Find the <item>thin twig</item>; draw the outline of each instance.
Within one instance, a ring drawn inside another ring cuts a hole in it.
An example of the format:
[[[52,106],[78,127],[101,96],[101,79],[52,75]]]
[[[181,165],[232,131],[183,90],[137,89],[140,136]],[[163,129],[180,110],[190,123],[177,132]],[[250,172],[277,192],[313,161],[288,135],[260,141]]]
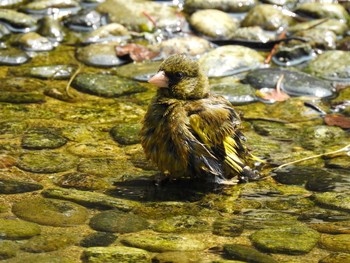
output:
[[[269,54],[265,60],[264,62],[265,64],[269,64],[272,58],[272,57],[275,53],[277,49],[280,44],[281,43],[278,43],[274,45]],[[277,40],[280,40],[285,38],[286,36],[286,31],[284,31],[278,36]]]
[[[289,165],[301,162],[312,159],[320,157],[334,154],[347,151],[350,151],[350,144],[349,144],[344,147],[338,150],[326,153],[315,155],[307,157],[297,160],[287,163],[281,165],[274,169],[275,170],[277,170]]]
[[[66,90],[65,88],[66,94],[69,96],[67,97],[74,98],[74,96],[70,94],[69,90],[71,85],[71,84],[76,77],[78,75],[82,68],[82,64],[80,63],[79,62],[77,70],[74,73],[70,79],[66,86]]]

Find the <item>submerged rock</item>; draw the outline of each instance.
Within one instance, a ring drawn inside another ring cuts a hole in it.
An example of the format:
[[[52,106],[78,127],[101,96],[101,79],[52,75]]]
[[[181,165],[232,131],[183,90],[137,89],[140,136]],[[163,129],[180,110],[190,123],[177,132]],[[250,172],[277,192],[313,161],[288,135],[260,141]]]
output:
[[[122,145],[128,145],[140,143],[140,138],[139,134],[142,126],[141,123],[132,123],[128,124],[121,124],[113,127],[110,131],[112,138]]]
[[[76,69],[76,67],[72,65],[60,64],[56,65],[47,65],[37,66],[31,67],[33,66],[27,67],[29,66],[13,68],[9,70],[9,75],[21,77],[30,77],[42,79],[58,80],[62,80],[69,79],[72,75]]]
[[[0,9],[0,20],[5,22],[6,26],[13,32],[20,32],[25,33],[23,32],[33,31],[37,29],[37,22],[35,18],[29,15],[9,9]]]
[[[77,243],[78,237],[74,234],[61,233],[55,234],[56,233],[51,233],[49,234],[43,234],[32,238],[23,244],[21,245],[21,249],[28,252],[35,253],[40,253],[54,251],[65,248],[65,247],[73,245]]]
[[[326,249],[329,250],[339,252],[350,253],[350,234],[329,235],[328,235],[325,234],[321,235],[320,244],[321,247]]]
[[[320,3],[310,2],[308,3],[303,3],[296,8],[295,12],[298,14],[314,18],[332,18],[341,20],[346,21],[350,18],[346,10],[341,4],[337,3],[330,3],[324,2]]]
[[[61,187],[68,188],[73,188],[81,190],[94,190],[105,189],[109,187],[110,186],[107,182],[100,178],[100,177],[85,173],[73,172],[71,173],[67,173],[63,175],[59,176],[55,182],[55,184]]]
[[[318,205],[334,209],[343,211],[350,212],[350,198],[348,193],[342,193],[326,192],[324,193],[317,193],[313,194],[312,198]]]
[[[0,179],[0,194],[12,194],[30,192],[40,190],[44,187],[40,184],[28,182],[14,180],[8,179]],[[3,159],[2,161],[0,158],[0,163],[2,164]],[[1,169],[1,164],[0,167]]]
[[[0,260],[3,260],[14,257],[16,256],[19,250],[19,247],[17,243],[15,243],[15,241],[2,240],[0,243]]]
[[[43,51],[49,51],[54,49],[53,45],[47,38],[42,36],[37,33],[33,32],[29,32],[19,37],[18,42],[21,48],[27,51],[36,51],[34,52]]]
[[[130,34],[126,28],[122,25],[118,23],[112,23],[102,26],[91,32],[83,38],[82,43],[87,44],[103,42],[110,41],[116,42],[120,42],[128,40],[131,38]]]
[[[80,246],[85,247],[106,247],[112,244],[117,238],[117,236],[112,233],[104,232],[95,232],[85,237],[81,240],[80,245]]]
[[[142,249],[128,247],[120,246],[116,246],[112,247],[94,247],[88,248],[83,251],[82,257],[84,260],[84,262],[91,263],[102,263],[106,262],[125,263],[131,262],[146,263],[150,263],[151,259],[150,254],[146,251]]]
[[[261,263],[275,263],[279,262],[274,259],[274,258],[255,249],[247,246],[236,244],[228,244],[224,245],[224,251],[227,256],[231,259],[239,260],[243,260],[244,262]]]
[[[220,219],[215,220],[213,224],[213,228],[212,233],[216,235],[222,236],[226,236],[233,237],[240,236],[243,231],[243,223],[238,222],[233,220],[218,218]]]
[[[23,200],[14,204],[12,208],[12,212],[17,216],[26,220],[44,225],[65,227],[69,226],[73,226],[83,224],[86,220],[88,214],[86,208],[72,202],[52,199],[42,198],[39,197],[31,199]]]
[[[259,230],[252,234],[250,237],[254,245],[258,248],[264,251],[275,253],[292,254],[305,254],[312,250],[319,240],[320,234],[314,230],[304,226],[286,226],[282,227]]]
[[[73,82],[74,87],[80,91],[86,92],[95,95],[103,97],[117,97],[130,94],[142,92],[147,89],[134,81],[115,76],[110,75],[96,74],[82,73],[75,78]]]
[[[31,59],[30,58],[27,54],[27,53],[21,50],[12,48],[8,48],[10,49],[1,49],[0,52],[0,65],[20,65],[25,63],[29,61]]]
[[[188,232],[192,233],[193,232],[203,232],[209,229],[209,225],[206,221],[196,217],[187,215],[182,215],[184,216],[178,216],[165,219],[164,219],[157,223],[154,227],[155,231],[166,233],[177,233]]]
[[[23,148],[34,149],[53,149],[58,148],[66,144],[67,143],[67,139],[65,137],[61,136],[60,132],[56,131],[52,129],[42,128],[39,128],[28,131],[23,135],[21,144]]]
[[[40,234],[41,233],[41,229],[39,225],[34,223],[28,222],[22,220],[14,219],[0,219],[0,236],[4,239],[26,239]]]
[[[226,45],[228,46],[223,46],[210,51],[202,56],[199,61],[203,69],[209,77],[219,77],[231,75],[239,73],[253,69],[263,65],[264,58],[256,51],[252,49],[246,47],[235,45]]]

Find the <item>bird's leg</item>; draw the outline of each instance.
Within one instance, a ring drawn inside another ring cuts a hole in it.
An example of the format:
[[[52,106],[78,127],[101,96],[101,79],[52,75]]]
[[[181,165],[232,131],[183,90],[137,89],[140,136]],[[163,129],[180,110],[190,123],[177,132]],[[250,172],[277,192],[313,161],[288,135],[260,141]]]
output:
[[[170,179],[170,175],[168,171],[164,171],[166,172],[160,172],[154,175],[153,179],[155,186],[159,186],[169,181]]]
[[[249,166],[245,166],[242,171],[240,175],[239,176],[239,182],[244,183],[246,183],[252,181],[256,181],[260,180],[261,177],[258,171],[256,170],[252,170]]]

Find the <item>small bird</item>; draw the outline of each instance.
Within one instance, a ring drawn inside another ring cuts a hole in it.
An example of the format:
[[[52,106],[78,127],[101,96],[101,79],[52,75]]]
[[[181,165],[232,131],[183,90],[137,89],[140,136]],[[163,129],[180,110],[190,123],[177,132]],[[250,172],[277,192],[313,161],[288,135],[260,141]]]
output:
[[[223,97],[210,94],[208,78],[202,70],[197,62],[190,59],[184,55],[177,54],[169,57],[163,61],[157,74],[150,78],[148,82],[158,87],[157,93],[149,106],[143,121],[143,126],[141,130],[141,142],[147,158],[154,162],[165,177],[176,178],[182,177],[203,178],[207,181],[222,184],[231,184],[240,181],[246,181],[259,178],[259,173],[251,168],[257,162],[262,161],[250,153],[245,144],[246,139],[239,129],[241,121],[239,116],[228,101]]]

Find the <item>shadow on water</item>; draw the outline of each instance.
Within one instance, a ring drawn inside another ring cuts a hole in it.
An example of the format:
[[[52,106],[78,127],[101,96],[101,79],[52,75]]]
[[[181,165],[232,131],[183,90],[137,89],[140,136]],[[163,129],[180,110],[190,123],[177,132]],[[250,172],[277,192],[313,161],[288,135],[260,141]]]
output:
[[[115,183],[116,188],[108,192],[107,194],[115,197],[143,202],[168,201],[179,201],[194,202],[203,198],[206,194],[215,192],[217,193],[222,191],[226,187],[196,179],[179,179],[163,182],[159,185],[155,185],[155,181],[149,178],[138,178],[138,179]]]

